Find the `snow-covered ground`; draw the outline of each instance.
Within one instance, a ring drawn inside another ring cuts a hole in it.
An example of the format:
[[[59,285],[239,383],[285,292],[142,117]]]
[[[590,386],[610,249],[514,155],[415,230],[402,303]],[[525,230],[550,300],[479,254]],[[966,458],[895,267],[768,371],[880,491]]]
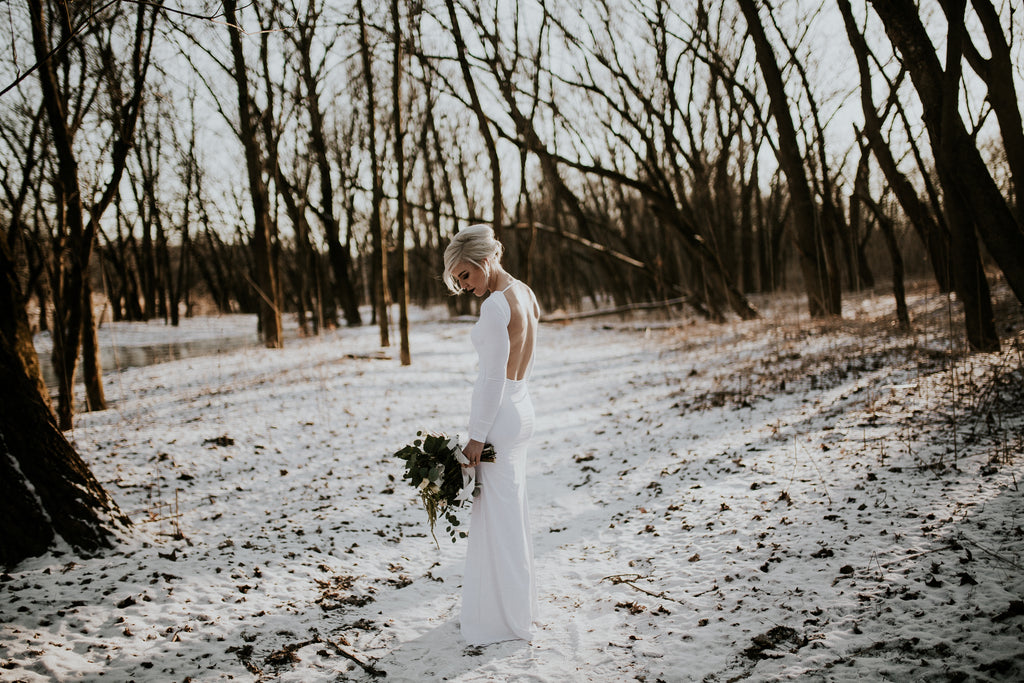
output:
[[[1010,329],[1003,353],[950,361],[948,299],[922,289],[910,298],[917,332],[900,336],[888,324],[891,296],[848,298],[842,322],[812,323],[793,306],[767,309],[763,320],[714,326],[700,321],[607,318],[544,326],[532,385],[539,418],[529,477],[542,623],[536,641],[471,648],[460,642],[457,624],[463,543],[434,546],[414,492],[398,480],[402,463],[388,456],[422,430],[464,431],[475,364],[466,321],[446,321],[444,311],[419,311],[411,333],[412,366],[399,366],[396,348],[381,350],[376,328],[343,329],[319,338],[289,340],[285,350],[251,349],[124,370],[107,378],[108,411],[81,415],[70,439],[135,524],[133,535],[99,558],[82,558],[65,549],[0,573],[0,680],[220,681],[458,681],[1019,680],[1024,676],[1024,467],[1024,335]],[[165,342],[174,331],[150,324],[119,331]],[[224,320],[189,321],[186,335],[207,325],[224,327]]]

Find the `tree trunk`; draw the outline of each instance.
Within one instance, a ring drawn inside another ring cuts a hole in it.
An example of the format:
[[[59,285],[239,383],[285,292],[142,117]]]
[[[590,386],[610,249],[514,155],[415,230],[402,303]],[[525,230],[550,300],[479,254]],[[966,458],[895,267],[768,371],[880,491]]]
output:
[[[57,159],[54,183],[58,214],[57,223],[66,239],[66,244],[59,244],[51,280],[53,284],[54,318],[52,361],[58,382],[58,398],[57,417],[61,429],[70,429],[73,421],[73,385],[80,336],[82,291],[82,274],[87,263],[91,242],[84,239],[85,222],[78,177],[78,168],[71,131],[66,120],[67,107],[57,82],[53,64],[49,57],[49,39],[44,23],[41,3],[29,2],[35,56],[40,65],[37,71]]]
[[[153,319],[157,314],[157,288],[156,257],[154,247],[153,235],[152,212],[140,204],[140,217],[142,224],[141,255],[141,262],[140,275],[143,297],[143,315],[145,320]]]
[[[73,412],[73,381],[82,328],[84,283],[99,222],[118,192],[138,120],[149,62],[157,10],[153,11],[151,23],[146,27],[147,4],[138,4],[132,47],[130,54],[132,85],[122,102],[119,73],[109,72],[100,75],[111,79],[111,107],[119,113],[113,122],[114,138],[110,146],[109,157],[102,160],[110,169],[110,178],[89,209],[87,224],[74,144],[74,127],[69,123],[66,94],[60,90],[43,15],[43,2],[28,2],[29,13],[41,92],[57,160],[54,184],[61,237],[57,246],[55,274],[51,278],[54,302],[54,366],[59,381],[58,424],[61,429],[71,429]]]
[[[364,81],[367,93],[366,113],[368,128],[368,142],[371,164],[372,188],[370,230],[373,237],[376,317],[380,333],[380,345],[385,348],[390,346],[389,327],[389,312],[390,296],[388,258],[388,241],[381,215],[381,205],[383,201],[383,187],[377,147],[375,99],[371,53],[363,0],[358,0],[357,5],[359,20],[359,39]]]
[[[82,332],[83,381],[86,389],[86,400],[87,410],[92,411],[106,410],[107,406],[102,380],[102,367],[100,357],[100,351],[97,336],[97,325],[94,315],[92,303],[92,288],[87,276],[83,283],[83,298],[82,307],[83,311]]]
[[[1005,37],[998,13],[990,0],[972,0],[972,5],[982,25],[987,41],[990,58],[984,59],[969,38],[965,42],[965,55],[973,69],[984,81],[988,89],[987,99],[995,114],[1000,126],[1006,157],[1013,181],[1017,214],[1020,220],[1022,197],[1024,193],[1024,126],[1018,106],[1018,96],[1015,86],[1015,72],[1010,48]],[[951,7],[953,3],[943,2],[946,8]]]
[[[6,345],[11,350],[19,365],[20,373],[29,378],[35,392],[49,413],[51,409],[49,393],[42,375],[22,294],[16,272],[15,261],[8,247],[7,232],[0,227],[0,342]]]
[[[958,194],[946,194],[945,209],[951,232],[951,258],[954,287],[964,310],[966,333],[969,346],[973,351],[984,352],[998,351],[1001,346],[995,322],[989,287],[980,256],[978,242],[972,226],[973,218]],[[939,180],[944,184],[954,182],[942,172]]]
[[[953,210],[977,231],[1019,301],[1024,302],[1024,235],[980,154],[975,142],[965,127],[958,110],[960,65],[965,27],[963,21],[965,0],[947,1],[948,34],[946,50],[947,65],[944,71],[912,0],[870,0],[886,31],[908,70],[923,107],[923,117],[936,161],[936,167],[942,184],[947,216],[952,203],[962,205]],[[957,253],[956,227],[950,225],[954,241],[954,258],[961,259],[964,252]],[[966,287],[979,291],[973,284],[961,283]],[[963,246],[967,237],[962,235],[958,240]],[[950,4],[955,4],[957,9],[951,11]]]
[[[882,137],[882,121],[876,110],[872,93],[872,78],[869,65],[869,49],[855,22],[849,0],[838,0],[838,5],[843,17],[850,44],[854,52],[860,74],[862,109],[865,121],[863,134],[889,185],[894,192],[907,218],[926,247],[934,275],[941,291],[946,292],[951,291],[948,241],[949,237],[938,223],[925,202],[920,199],[912,183],[899,169],[891,150]],[[897,94],[894,90],[889,96],[894,99]]]
[[[277,275],[271,251],[271,231],[267,188],[262,175],[264,165],[257,135],[257,127],[253,119],[253,107],[250,95],[248,77],[237,21],[236,0],[223,0],[225,11],[225,21],[228,26],[237,94],[239,121],[239,133],[245,154],[247,174],[254,218],[251,243],[263,341],[266,348],[279,348],[283,346],[282,325],[278,294]]]
[[[944,190],[943,196],[946,214],[951,231],[954,254],[954,275],[957,282],[957,291],[963,301],[968,342],[972,350],[983,352],[999,351],[1000,343],[995,323],[989,286],[982,262],[975,229],[976,219],[965,196],[956,190],[956,157],[953,149],[943,146],[935,151],[937,173]],[[946,65],[942,75],[941,111],[938,132],[942,135],[949,131],[955,131],[958,123],[962,125],[959,110],[959,91],[962,72],[961,56],[966,31],[963,24],[966,0],[952,0],[947,3],[947,17],[952,22],[947,33]],[[957,6],[951,17],[949,7],[953,5]]]
[[[27,321],[23,309],[19,317],[16,307],[10,309],[16,290],[16,277],[4,235],[0,235],[0,309],[0,389],[0,501],[0,565],[10,569],[21,560],[47,552],[57,535],[77,549],[87,552],[109,546],[114,532],[129,526],[130,522],[109,497],[57,427],[38,382],[29,378],[32,371],[31,337],[26,337]]]
[[[911,326],[908,309],[906,302],[904,280],[905,276],[904,263],[895,234],[895,230],[892,219],[884,213],[877,203],[869,198],[864,193],[856,198],[861,201],[870,209],[877,220],[889,254],[893,272],[892,277],[893,294],[895,299],[899,328],[903,331],[909,331]]]
[[[0,563],[9,569],[25,558],[42,554],[49,549],[57,536],[84,553],[110,546],[115,531],[129,527],[131,523],[108,495],[58,429],[32,383],[21,369],[17,356],[4,339],[0,339],[0,401],[5,407],[0,413],[0,449],[6,454],[0,461]]]
[[[296,265],[293,271],[293,285],[295,298],[298,303],[298,325],[303,334],[307,334],[306,310],[313,315],[314,334],[319,334],[322,324],[320,312],[319,297],[314,297],[311,291],[313,284],[318,276],[317,256],[310,239],[310,231],[306,215],[307,204],[299,199],[300,191],[284,178],[282,169],[278,168],[276,172],[278,176],[278,194],[285,204],[285,208],[295,234],[294,240]]]
[[[756,267],[755,253],[756,245],[753,224],[753,196],[758,180],[756,176],[757,162],[752,160],[751,167],[751,174],[745,179],[741,170],[739,178],[741,185],[739,195],[740,209],[739,228],[740,270],[739,275],[740,282],[739,289],[744,295],[752,293],[757,291]],[[758,150],[751,144],[751,156],[755,156]]]
[[[406,246],[406,176],[404,146],[404,132],[401,114],[402,110],[401,91],[402,65],[403,56],[401,47],[403,35],[401,30],[399,0],[391,0],[391,10],[393,29],[393,57],[392,88],[395,161],[397,177],[397,240],[399,297],[400,364],[404,366],[411,365],[408,310],[409,303],[408,256]]]
[[[328,158],[324,119],[317,89],[318,84],[313,72],[310,54],[310,47],[314,27],[309,24],[301,24],[293,35],[299,48],[300,74],[306,93],[304,100],[310,121],[310,147],[318,170],[320,185],[321,205],[317,213],[323,225],[333,277],[333,289],[334,297],[342,307],[347,324],[351,327],[362,325],[362,321],[358,306],[359,299],[352,281],[349,250],[340,242],[340,224],[334,213],[335,195],[330,163]],[[312,2],[307,7],[307,18],[312,12]]]
[[[841,314],[838,292],[834,291],[836,283],[829,270],[817,214],[806,173],[780,70],[759,15],[754,0],[737,0],[748,25],[748,32],[754,42],[755,52],[770,100],[770,108],[779,136],[778,153],[780,165],[786,175],[791,198],[790,209],[796,236],[796,244],[811,316],[822,317]]]
[[[189,294],[190,288],[190,270],[191,248],[190,223],[192,219],[191,212],[191,198],[192,188],[190,180],[186,185],[186,193],[181,226],[181,241],[176,276],[171,278],[170,307],[170,321],[172,326],[177,327],[180,323],[180,313],[179,306],[184,298],[187,317],[190,306]]]

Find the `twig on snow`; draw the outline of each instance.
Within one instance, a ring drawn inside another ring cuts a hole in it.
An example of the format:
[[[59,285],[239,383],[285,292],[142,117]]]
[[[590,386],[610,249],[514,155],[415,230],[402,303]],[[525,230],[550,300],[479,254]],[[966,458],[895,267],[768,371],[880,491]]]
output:
[[[637,590],[650,596],[680,604],[685,604],[684,602],[670,596],[663,592],[652,592],[633,583],[638,580],[645,580],[650,578],[639,574],[621,574],[603,577],[601,581],[609,580],[616,585],[625,584]]]
[[[322,643],[331,647],[339,654],[348,659],[354,662],[370,675],[374,677],[386,677],[386,672],[376,668],[372,662],[365,662],[353,652],[340,643],[328,638],[324,638],[315,633],[313,641]]]
[[[974,541],[961,534],[961,538],[968,543],[976,547],[992,557],[1009,565],[1019,570],[1024,570],[1024,566],[1005,557],[1005,556],[988,549]]]

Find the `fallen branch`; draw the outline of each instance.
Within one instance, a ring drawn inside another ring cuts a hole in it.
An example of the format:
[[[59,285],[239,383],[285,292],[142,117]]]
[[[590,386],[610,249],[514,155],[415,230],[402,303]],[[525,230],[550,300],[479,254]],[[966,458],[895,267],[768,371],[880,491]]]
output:
[[[686,604],[682,601],[674,598],[662,592],[657,593],[650,591],[635,584],[634,581],[642,579],[650,579],[648,577],[637,574],[622,574],[604,577],[601,581],[609,580],[615,585],[624,584],[652,597],[670,601],[680,604]]]
[[[1002,561],[1019,570],[1024,570],[1024,566],[1007,558],[1006,557],[988,549],[974,541],[961,534],[960,538],[970,544],[999,561]]]
[[[656,302],[646,302],[630,304],[604,309],[567,314],[566,313],[550,316],[542,317],[542,322],[548,323],[555,322],[564,322],[581,319],[614,315],[637,310],[649,310],[668,307],[683,304],[692,304],[687,296]]]
[[[373,663],[362,661],[355,653],[350,651],[341,644],[328,639],[320,639],[323,643],[332,647],[335,651],[358,665],[371,676],[376,677],[386,677],[386,672],[376,668]]]

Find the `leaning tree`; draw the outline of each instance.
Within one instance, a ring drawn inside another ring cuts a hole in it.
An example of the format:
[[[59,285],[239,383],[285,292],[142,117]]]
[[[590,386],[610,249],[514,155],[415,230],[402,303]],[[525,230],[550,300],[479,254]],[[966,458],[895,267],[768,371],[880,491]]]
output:
[[[4,230],[0,229],[0,405],[4,406],[0,413],[0,566],[10,567],[26,558],[44,553],[53,546],[58,537],[80,552],[88,553],[110,545],[119,531],[126,530],[130,523],[59,429],[53,415],[28,372],[25,356],[19,349],[28,321],[20,296],[15,267]]]

